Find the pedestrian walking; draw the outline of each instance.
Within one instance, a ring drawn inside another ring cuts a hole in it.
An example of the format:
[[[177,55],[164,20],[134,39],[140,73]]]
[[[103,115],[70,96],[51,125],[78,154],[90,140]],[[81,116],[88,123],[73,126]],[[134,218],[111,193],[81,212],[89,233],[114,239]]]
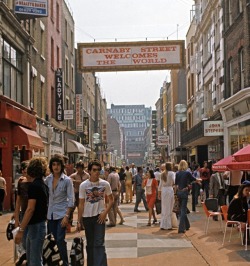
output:
[[[119,197],[120,185],[119,176],[114,167],[110,167],[110,173],[107,180],[109,183],[112,191],[113,197],[113,203],[111,209],[109,210],[108,215],[110,223],[106,226],[111,227],[117,226],[116,225],[117,212],[119,201]]]
[[[107,266],[107,258],[105,248],[105,221],[108,213],[112,206],[113,202],[113,196],[109,182],[100,178],[99,177],[101,168],[101,164],[98,160],[94,160],[88,163],[88,171],[90,175],[90,178],[82,183],[81,184],[79,190],[78,222],[78,231],[80,231],[80,225],[82,219],[85,229],[85,234],[87,242],[86,248],[87,254],[87,266]],[[105,207],[104,199],[106,194],[108,198],[108,203]]]
[[[26,249],[27,265],[32,266],[43,266],[43,261],[42,257],[43,253],[43,245],[45,236],[47,231],[46,224],[47,215],[48,207],[48,201],[49,195],[48,188],[45,183],[43,179],[45,175],[47,168],[47,163],[46,159],[38,157],[30,160],[27,170],[27,174],[31,179],[31,183],[28,189],[28,205],[16,236],[15,241],[16,244],[20,244],[22,240],[24,232],[27,228]]]
[[[63,260],[64,266],[68,266],[68,262],[67,247],[65,239],[66,233],[66,228],[69,222],[70,215],[74,206],[74,193],[73,184],[71,178],[64,174],[64,157],[58,154],[56,154],[50,159],[49,166],[51,173],[46,179],[45,182],[49,189],[49,203],[47,216],[48,222],[48,233],[52,233],[57,243],[61,258]]]
[[[125,182],[126,198],[126,203],[132,203],[133,192],[132,189],[132,174],[129,170],[129,168],[127,165],[126,168],[124,169],[126,169],[125,173],[126,177],[125,178]]]
[[[146,192],[146,196],[147,204],[149,211],[149,215],[148,222],[147,226],[151,226],[151,219],[153,215],[153,223],[154,225],[157,221],[154,209],[154,207],[156,200],[156,196],[158,187],[158,183],[156,179],[155,178],[154,172],[153,170],[149,170],[146,174],[146,178],[143,182],[143,187],[145,188]]]
[[[123,167],[121,167],[119,173],[119,178],[121,186],[120,191],[120,201],[122,204],[124,200],[125,186],[125,178],[126,176],[125,171]]]
[[[7,194],[6,181],[2,175],[2,171],[0,169],[0,216],[2,215],[3,211],[3,207],[4,197],[8,195]]]
[[[185,233],[190,228],[190,224],[187,215],[187,206],[189,191],[189,186],[192,181],[195,181],[195,179],[189,171],[187,171],[188,165],[186,161],[185,160],[181,160],[179,164],[178,172],[176,174],[175,184],[176,186],[177,196],[180,203],[180,220],[179,224],[178,233]]]
[[[161,201],[161,219],[160,226],[161,230],[171,230],[173,226],[172,223],[172,213],[174,205],[174,191],[173,187],[175,183],[175,174],[172,170],[172,163],[168,161],[165,165],[165,170],[161,175],[159,187],[158,192],[158,197]]]
[[[15,227],[17,228],[21,223],[28,205],[28,190],[30,185],[32,181],[31,177],[27,175],[27,169],[29,162],[30,161],[23,161],[20,167],[22,175],[19,179],[17,183],[17,194],[15,208],[14,214],[15,222]],[[27,229],[23,232],[23,237],[22,242],[18,247],[18,252],[20,256],[19,257],[17,262],[16,263],[17,266],[22,264],[25,259],[26,261],[26,245]]]
[[[149,210],[147,204],[145,194],[145,190],[146,189],[142,188],[143,178],[143,171],[142,167],[138,167],[137,169],[138,173],[135,177],[134,184],[134,191],[136,194],[136,200],[134,208],[134,212],[140,212],[140,210],[138,208],[141,201],[142,199],[145,208],[147,212]]]

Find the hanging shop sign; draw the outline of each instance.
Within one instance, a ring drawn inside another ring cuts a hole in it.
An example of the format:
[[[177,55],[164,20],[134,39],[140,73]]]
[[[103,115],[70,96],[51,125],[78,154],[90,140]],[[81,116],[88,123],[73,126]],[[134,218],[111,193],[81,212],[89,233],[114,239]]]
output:
[[[223,136],[224,134],[224,126],[223,121],[204,121],[204,136]]]
[[[21,0],[16,0],[15,3],[15,13],[24,17],[24,18],[41,17],[47,17],[48,15],[48,0],[25,0],[19,1]]]
[[[79,69],[84,72],[117,71],[149,70],[168,69],[179,69],[184,67],[184,40],[179,40],[175,41],[150,41],[136,42],[90,43],[78,43],[79,59]]]
[[[55,102],[56,110],[56,121],[62,121],[64,120],[63,103],[63,73],[62,68],[58,68],[55,73],[55,88],[56,98],[55,96],[56,104]]]
[[[82,105],[82,94],[76,94],[76,131],[79,132],[83,132],[83,114],[82,116],[83,111],[81,110],[83,110]]]

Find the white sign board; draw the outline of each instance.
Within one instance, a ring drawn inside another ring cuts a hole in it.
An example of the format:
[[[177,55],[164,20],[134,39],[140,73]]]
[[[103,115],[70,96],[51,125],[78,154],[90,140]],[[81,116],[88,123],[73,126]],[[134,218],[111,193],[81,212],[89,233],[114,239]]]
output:
[[[224,126],[223,121],[204,121],[204,136],[223,136],[224,132]]]
[[[73,118],[73,110],[64,110],[64,120],[72,120]]]
[[[31,15],[37,17],[44,17],[48,16],[48,0],[21,0],[23,1],[16,0],[15,3],[15,13],[23,15]]]

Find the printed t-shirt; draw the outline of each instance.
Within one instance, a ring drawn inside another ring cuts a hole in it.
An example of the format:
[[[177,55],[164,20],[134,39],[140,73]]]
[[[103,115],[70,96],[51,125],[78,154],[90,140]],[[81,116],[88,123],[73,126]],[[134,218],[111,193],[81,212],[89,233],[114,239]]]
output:
[[[81,183],[79,190],[79,198],[81,199],[85,199],[83,217],[91,217],[96,216],[103,212],[105,208],[104,200],[106,195],[108,196],[112,194],[111,188],[109,182],[105,181],[107,180],[100,179],[96,182],[92,182],[89,180],[87,180]]]

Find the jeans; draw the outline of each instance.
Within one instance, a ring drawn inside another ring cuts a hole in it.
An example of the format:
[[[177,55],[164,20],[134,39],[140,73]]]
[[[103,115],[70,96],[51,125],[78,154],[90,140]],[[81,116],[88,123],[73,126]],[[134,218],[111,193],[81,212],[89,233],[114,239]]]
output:
[[[136,186],[136,201],[134,209],[135,211],[138,210],[138,207],[141,201],[142,199],[143,201],[143,203],[146,210],[148,210],[148,206],[146,200],[145,194],[145,190],[138,186],[137,188]]]
[[[62,227],[61,225],[62,219],[57,219],[59,220],[48,220],[48,232],[49,234],[52,233],[56,241],[60,254],[62,261],[63,259],[64,266],[68,266],[68,261],[67,248],[67,244],[65,240],[66,231],[66,227]]]
[[[27,228],[26,248],[26,252],[27,260],[29,266],[42,266],[43,264],[42,256],[43,252],[43,246],[44,240],[46,233],[46,222],[44,221],[39,223],[28,225]]]
[[[196,206],[198,203],[198,199],[200,192],[200,185],[195,182],[193,182],[192,185],[192,211],[196,211]]]
[[[3,203],[5,195],[5,190],[4,189],[0,189],[0,212],[4,211],[3,210]]]
[[[209,197],[209,179],[205,180],[202,180],[202,188],[206,196],[206,199],[210,198]]]
[[[184,190],[186,191],[177,191],[177,195],[180,202],[180,219],[178,232],[183,232],[189,229],[190,228],[190,224],[188,219],[187,216],[187,210],[188,194],[188,190]]]
[[[92,217],[84,217],[83,220],[83,224],[85,228],[85,234],[87,242],[86,248],[87,256],[87,266],[107,266],[107,259],[105,247],[105,223],[101,224],[97,223],[98,216],[94,216]]]

